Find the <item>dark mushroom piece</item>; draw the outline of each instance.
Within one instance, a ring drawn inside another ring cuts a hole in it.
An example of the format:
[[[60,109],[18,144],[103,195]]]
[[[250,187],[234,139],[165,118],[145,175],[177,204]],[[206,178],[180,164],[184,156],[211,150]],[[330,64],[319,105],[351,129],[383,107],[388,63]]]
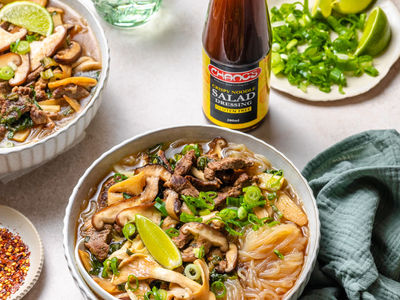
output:
[[[228,242],[225,236],[220,232],[214,229],[210,226],[206,224],[194,222],[190,222],[183,225],[180,229],[180,233],[178,237],[173,238],[174,243],[181,249],[185,247],[186,244],[193,240],[187,249],[183,250],[182,255],[182,259],[186,262],[193,262],[196,258],[194,253],[194,249],[203,246],[205,253],[208,253],[211,247],[215,247],[220,248],[221,251],[224,252],[228,251],[229,247]]]
[[[221,260],[217,266],[215,267],[218,272],[221,273],[228,273],[232,271],[233,271],[236,266],[238,258],[238,249],[235,243],[229,243],[229,248],[227,252],[225,254],[225,259]]]
[[[75,41],[71,41],[67,48],[59,51],[57,53],[54,57],[54,60],[59,63],[68,65],[73,63],[77,61],[80,56],[82,52],[82,48],[79,43]]]
[[[179,199],[179,194],[174,191],[170,189],[166,189],[164,193],[165,200],[165,204],[168,215],[172,218],[179,221],[179,216],[178,216],[181,210],[181,202]]]
[[[21,60],[22,62],[18,67],[13,78],[9,80],[10,87],[11,86],[17,86],[21,85],[26,81],[28,74],[30,70],[30,61],[29,54],[26,54],[21,56]]]
[[[154,200],[158,193],[159,187],[159,177],[147,177],[146,180],[146,186],[143,192],[138,196],[119,202],[115,203],[100,210],[93,215],[92,220],[93,227],[100,231],[104,226],[105,223],[111,224],[114,223],[118,214],[125,209],[129,208],[146,203],[151,202]]]
[[[218,159],[222,158],[222,149],[228,146],[228,143],[224,138],[220,137],[215,137],[209,144],[209,149],[207,153],[205,154],[210,158],[214,159]]]

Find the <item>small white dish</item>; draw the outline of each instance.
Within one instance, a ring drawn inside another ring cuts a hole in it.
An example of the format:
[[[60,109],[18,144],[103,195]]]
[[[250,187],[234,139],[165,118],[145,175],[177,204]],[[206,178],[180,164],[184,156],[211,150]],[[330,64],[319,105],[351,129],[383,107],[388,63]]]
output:
[[[107,175],[112,165],[128,155],[147,148],[161,142],[175,141],[179,139],[188,140],[210,140],[218,136],[226,138],[229,142],[245,144],[252,151],[266,156],[273,166],[285,170],[285,176],[292,185],[302,201],[304,208],[309,220],[309,239],[303,269],[297,281],[285,298],[285,300],[293,300],[298,298],[304,289],[310,277],[316,261],[319,247],[320,233],[320,225],[317,206],[311,189],[301,173],[287,157],[272,146],[248,134],[210,125],[183,125],[151,131],[131,138],[112,148],[100,156],[85,172],[75,187],[67,205],[63,231],[64,239],[63,243],[65,256],[72,276],[80,289],[85,299],[95,299],[116,300],[113,296],[107,293],[97,285],[93,281],[85,270],[77,254],[78,248],[83,247],[82,240],[77,241],[76,237],[77,223],[82,207],[83,202],[98,183],[100,179]]]
[[[400,12],[396,5],[390,0],[377,0],[370,9],[370,10],[377,6],[381,7],[387,16],[391,29],[392,34],[390,43],[384,52],[379,56],[374,58],[374,65],[379,72],[379,76],[373,77],[365,74],[360,77],[347,77],[347,86],[343,89],[345,94],[340,93],[337,86],[333,86],[330,93],[326,93],[319,90],[317,86],[309,85],[306,93],[295,86],[290,84],[286,77],[282,76],[278,77],[271,73],[271,87],[282,92],[289,94],[296,97],[311,101],[331,101],[340,100],[356,96],[365,93],[380,83],[388,73],[393,65],[400,57]],[[269,9],[275,6],[280,6],[284,3],[289,3],[298,2],[295,0],[268,0]],[[309,4],[310,9],[313,7],[315,0],[311,0]]]
[[[8,298],[8,300],[18,300],[23,298],[36,283],[41,273],[44,260],[44,249],[39,235],[35,227],[29,219],[16,210],[7,206],[0,205],[0,228],[6,228],[14,234],[18,234],[27,247],[30,253],[29,260],[30,258],[30,267],[23,283],[17,291]]]

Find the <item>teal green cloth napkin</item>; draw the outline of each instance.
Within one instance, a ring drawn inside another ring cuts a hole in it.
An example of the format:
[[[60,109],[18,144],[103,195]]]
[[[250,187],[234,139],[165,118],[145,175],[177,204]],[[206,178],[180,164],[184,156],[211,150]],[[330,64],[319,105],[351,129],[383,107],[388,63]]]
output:
[[[400,134],[394,130],[377,130],[364,132],[350,137],[324,151],[307,164],[303,172],[314,193],[319,210],[321,225],[321,239],[317,265],[301,300],[320,299],[400,299]]]

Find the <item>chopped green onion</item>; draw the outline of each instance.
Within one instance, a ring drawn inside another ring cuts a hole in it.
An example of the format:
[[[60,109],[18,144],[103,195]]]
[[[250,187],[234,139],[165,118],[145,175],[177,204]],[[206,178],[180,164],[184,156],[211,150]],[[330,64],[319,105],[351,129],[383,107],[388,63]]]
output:
[[[185,223],[192,222],[202,222],[202,218],[201,217],[197,217],[193,215],[188,214],[184,212],[182,212],[180,216],[180,221]]]
[[[281,224],[279,223],[281,222],[274,220],[276,221],[274,221],[267,223],[269,227],[273,227],[273,226]]]
[[[273,251],[279,259],[283,260],[284,259],[284,255],[278,250],[277,249],[273,250]]]
[[[239,207],[241,203],[243,200],[242,196],[241,198],[228,197],[227,196],[226,201],[227,206],[230,206]]]
[[[59,65],[57,63],[53,58],[49,57],[45,57],[40,61],[42,65],[45,69],[52,67],[57,66]]]
[[[147,294],[143,295],[144,299],[145,300],[166,300],[167,298],[167,293],[165,290],[161,289],[159,289],[155,286],[153,286],[152,290],[145,293]],[[154,296],[153,297],[153,298],[150,297]]]
[[[118,261],[117,257],[115,257],[111,259],[106,259],[103,263],[103,267],[102,276],[103,278],[107,278],[110,271],[115,275],[119,275],[118,266]]]
[[[46,80],[48,80],[54,77],[54,74],[52,70],[51,69],[47,69],[47,70],[40,72],[41,79],[42,78]]]
[[[35,34],[31,35],[26,35],[25,39],[26,39],[27,42],[31,43],[31,42],[39,40],[40,38],[38,34]]]
[[[117,183],[125,180],[129,178],[128,177],[120,173],[115,173],[113,177],[115,182]]]
[[[202,259],[204,257],[205,253],[205,251],[204,246],[200,246],[202,247],[195,248],[193,249],[195,257],[199,259]]]
[[[192,150],[194,150],[196,157],[199,157],[201,155],[201,151],[199,145],[197,144],[188,144],[190,145],[185,145],[182,151],[183,156],[184,155],[188,152]]]
[[[121,243],[114,243],[110,244],[109,250],[109,254],[110,254],[118,250],[122,247]]]
[[[247,210],[246,210],[243,206],[239,207],[237,214],[238,212],[238,217],[241,221],[242,220],[246,219],[247,215]]]
[[[211,287],[211,291],[215,294],[216,298],[221,298],[225,297],[227,290],[226,292],[226,288],[223,282],[221,281],[216,281],[212,283]]]
[[[168,215],[168,213],[166,209],[166,205],[164,201],[158,197],[155,199],[155,203],[154,206],[157,210],[161,212],[162,216],[167,217]]]
[[[132,291],[133,292],[137,291],[139,287],[139,282],[138,278],[134,275],[132,275],[132,274],[128,276],[128,278],[125,289],[128,290]],[[135,281],[135,288],[132,288],[131,283],[132,279],[136,280]]]
[[[123,193],[123,197],[124,199],[128,199],[132,198],[132,196],[124,192]]]
[[[245,203],[250,205],[253,204],[261,199],[262,195],[260,188],[256,186],[249,186],[245,188],[243,188],[244,196],[244,201]]]
[[[127,240],[131,240],[131,237],[135,234],[136,230],[136,226],[132,223],[129,223],[125,224],[122,230],[122,232],[124,236]]]
[[[184,271],[184,275],[188,278],[195,281],[199,280],[201,277],[201,271],[200,267],[194,264],[189,264],[185,267]]]
[[[219,213],[218,211],[217,215],[222,218],[221,219],[225,221],[229,220],[233,220],[238,217],[238,211],[234,209],[230,208],[224,208],[226,209],[222,209]]]
[[[9,80],[13,78],[15,74],[14,70],[9,66],[5,66],[0,68],[0,79],[3,80]]]
[[[197,163],[197,168],[201,170],[204,170],[208,163],[209,159],[205,156],[202,156],[198,158]]]
[[[269,193],[267,197],[267,199],[271,201],[275,199],[277,196],[276,192],[271,192],[273,193]]]
[[[164,231],[168,234],[168,236],[172,238],[172,237],[176,237],[179,236],[179,231],[177,229],[173,228],[169,228]]]

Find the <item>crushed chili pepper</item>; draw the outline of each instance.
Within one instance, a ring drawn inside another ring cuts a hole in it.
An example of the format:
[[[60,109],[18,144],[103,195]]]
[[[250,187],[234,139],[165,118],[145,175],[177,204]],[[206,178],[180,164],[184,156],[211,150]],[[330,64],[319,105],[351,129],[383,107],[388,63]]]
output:
[[[6,300],[9,296],[17,291],[24,281],[29,269],[30,263],[29,257],[30,253],[27,247],[18,235],[11,233],[8,229],[0,228],[0,300]]]

